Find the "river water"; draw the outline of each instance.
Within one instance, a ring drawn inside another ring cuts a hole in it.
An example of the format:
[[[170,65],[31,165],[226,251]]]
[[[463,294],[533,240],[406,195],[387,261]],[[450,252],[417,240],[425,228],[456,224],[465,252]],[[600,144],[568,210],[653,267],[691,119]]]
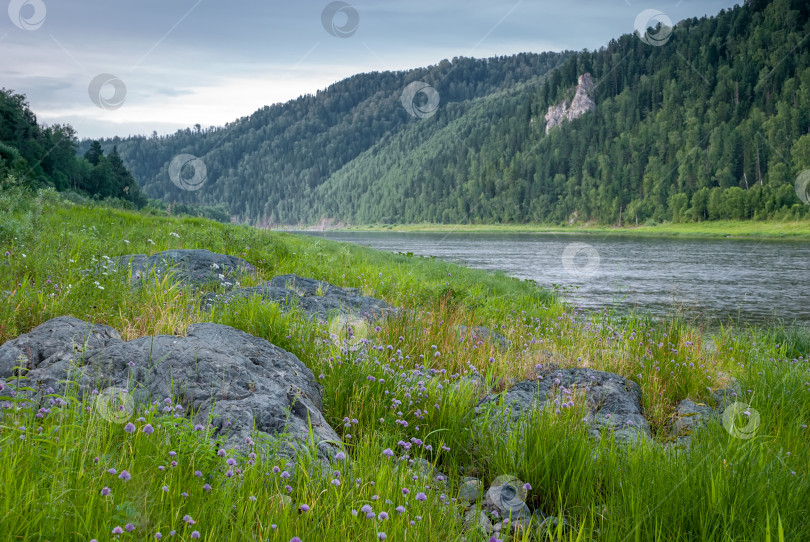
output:
[[[776,319],[810,326],[810,242],[804,241],[640,237],[605,234],[525,233],[452,233],[332,232],[301,232],[333,240],[354,243],[385,251],[433,256],[477,269],[500,270],[513,277],[534,280],[541,286],[560,289],[564,298],[587,309],[613,308],[622,311],[634,308],[661,316],[677,311],[715,323],[733,321],[744,324],[765,324]]]

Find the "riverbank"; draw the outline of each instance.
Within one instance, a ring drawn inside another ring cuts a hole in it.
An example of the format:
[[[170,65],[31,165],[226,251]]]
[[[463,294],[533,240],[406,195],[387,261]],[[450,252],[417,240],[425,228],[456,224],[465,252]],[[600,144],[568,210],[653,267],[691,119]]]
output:
[[[608,235],[677,236],[684,237],[731,238],[810,239],[810,221],[780,222],[734,221],[709,222],[674,224],[669,223],[652,226],[633,226],[621,227],[599,226],[571,226],[519,224],[477,225],[421,224],[369,225],[348,226],[340,228],[325,228],[317,227],[299,228],[287,227],[278,229],[284,231],[348,231],[369,232],[382,231],[405,232],[430,232],[445,233],[449,232],[494,233],[596,233]]]
[[[106,419],[91,396],[49,396],[33,407],[12,392],[21,369],[0,385],[0,478],[0,519],[6,540],[108,540],[111,533],[146,541],[175,533],[185,540],[405,540],[489,540],[465,519],[462,495],[466,475],[478,478],[485,488],[505,474],[520,479],[520,499],[549,519],[529,534],[513,536],[503,517],[488,516],[485,523],[501,525],[498,540],[522,540],[801,540],[810,538],[805,506],[810,496],[808,429],[810,422],[810,337],[797,329],[737,327],[710,332],[674,316],[655,322],[643,315],[584,314],[532,283],[428,258],[413,258],[325,240],[191,218],[149,216],[136,212],[72,205],[52,194],[21,204],[0,220],[0,344],[52,318],[67,315],[114,328],[125,341],[153,335],[186,335],[189,324],[208,322],[230,326],[294,354],[322,387],[322,412],[346,453],[324,468],[304,452],[294,459],[256,447],[256,456],[242,456],[211,441],[215,431],[227,429],[221,418],[196,425],[186,390],[176,389],[158,405],[139,405],[120,423]],[[206,289],[193,290],[151,273],[134,289],[125,274],[109,271],[108,260],[127,254],[152,254],[171,249],[204,249],[245,259],[256,269],[239,281],[248,288],[289,272],[356,289],[404,310],[366,327],[358,338],[259,298],[237,299],[208,313],[199,306]],[[550,386],[557,371],[575,367],[607,372],[626,378],[624,389],[637,389],[649,437],[625,444],[611,437],[594,440],[586,425],[583,389],[556,388],[559,400],[529,412],[509,429],[499,416],[476,410],[482,398],[521,383],[535,387],[541,368]],[[702,427],[690,429],[691,448],[674,449],[676,410],[686,398],[699,405],[712,402],[720,390],[733,390],[733,400],[746,405],[729,418],[712,414]],[[240,386],[238,400],[256,391],[243,374],[200,375],[202,386],[223,386],[222,378]],[[506,341],[466,340],[459,326],[495,329]],[[70,353],[74,369],[113,362]],[[442,471],[444,480],[419,478],[421,459]],[[256,372],[263,366],[253,351],[244,359]],[[131,365],[134,378],[142,378],[143,359]],[[283,427],[284,420],[262,419],[263,427]],[[47,363],[70,363],[54,355]]]

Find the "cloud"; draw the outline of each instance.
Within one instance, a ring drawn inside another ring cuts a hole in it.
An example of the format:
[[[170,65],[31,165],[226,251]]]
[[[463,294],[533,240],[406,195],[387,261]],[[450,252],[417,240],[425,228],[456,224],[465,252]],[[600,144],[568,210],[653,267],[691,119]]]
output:
[[[49,11],[41,29],[27,32],[4,20],[1,30],[0,76],[3,86],[25,93],[40,121],[71,123],[83,138],[157,132],[166,133],[195,124],[220,125],[246,115],[263,106],[312,93],[342,78],[361,72],[407,69],[435,64],[443,59],[458,56],[491,57],[529,51],[596,49],[622,34],[632,32],[636,13],[651,6],[667,13],[673,21],[719,11],[734,4],[727,0],[662,0],[653,5],[597,0],[505,0],[410,0],[348,0],[360,14],[359,30],[349,39],[332,36],[322,27],[321,12],[328,1],[282,2],[248,0],[232,3],[193,0],[121,2],[102,0],[45,0]],[[91,80],[100,73],[113,74],[126,85],[126,100],[118,110],[105,110],[94,106],[87,92]]]

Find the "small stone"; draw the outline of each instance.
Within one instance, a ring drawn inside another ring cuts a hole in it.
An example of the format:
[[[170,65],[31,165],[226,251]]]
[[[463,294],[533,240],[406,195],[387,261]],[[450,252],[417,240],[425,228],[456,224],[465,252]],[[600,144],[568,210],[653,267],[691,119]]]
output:
[[[461,484],[459,492],[459,500],[463,502],[473,503],[477,502],[481,493],[482,484],[477,478],[469,478]]]

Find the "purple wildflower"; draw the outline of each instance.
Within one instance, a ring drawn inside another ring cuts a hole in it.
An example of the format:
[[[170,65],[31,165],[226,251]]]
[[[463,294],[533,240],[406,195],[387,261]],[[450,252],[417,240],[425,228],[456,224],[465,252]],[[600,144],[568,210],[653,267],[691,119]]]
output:
[[[146,424],[142,429],[142,431],[144,434],[149,435],[153,433],[154,431],[154,429],[152,425],[150,424]]]
[[[130,433],[134,432],[136,429],[135,425],[132,423],[130,422],[126,424],[124,428],[125,432]]]
[[[112,534],[121,534],[123,533],[123,529],[119,526],[116,526],[116,527],[112,529]]]

